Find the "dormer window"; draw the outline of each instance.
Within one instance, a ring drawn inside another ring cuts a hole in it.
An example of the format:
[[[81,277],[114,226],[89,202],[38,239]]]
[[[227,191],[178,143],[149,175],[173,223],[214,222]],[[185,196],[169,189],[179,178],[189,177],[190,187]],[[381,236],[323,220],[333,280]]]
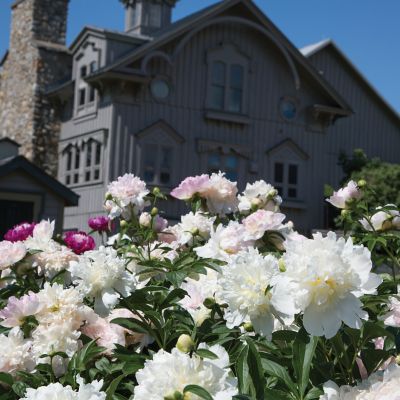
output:
[[[209,85],[207,99],[207,108],[212,110],[240,114],[246,113],[245,107],[246,85],[247,85],[246,78],[248,71],[248,61],[247,57],[243,55],[232,45],[228,45],[216,50],[212,50],[209,54],[208,58],[209,68]]]

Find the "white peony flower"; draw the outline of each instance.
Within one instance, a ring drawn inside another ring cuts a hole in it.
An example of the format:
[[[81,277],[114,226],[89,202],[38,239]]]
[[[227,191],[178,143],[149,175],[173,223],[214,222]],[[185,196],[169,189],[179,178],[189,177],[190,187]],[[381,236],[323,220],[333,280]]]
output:
[[[53,249],[54,240],[52,240],[54,232],[55,226],[55,221],[50,222],[49,220],[42,220],[39,224],[35,225],[32,235],[26,239],[24,243],[29,250],[47,251]]]
[[[243,220],[243,224],[250,238],[255,240],[259,239],[263,237],[266,231],[274,231],[278,230],[283,226],[282,223],[286,217],[284,214],[275,212],[262,210],[258,210],[247,217]]]
[[[102,316],[106,316],[115,306],[120,296],[120,294],[125,297],[129,296],[135,289],[137,283],[134,275],[128,272],[125,267],[125,261],[117,256],[117,252],[113,249],[109,247],[100,247],[99,250],[89,251],[80,256],[78,261],[71,261],[69,269],[73,282],[77,285],[77,289],[86,296],[95,300],[94,308],[97,313]]]
[[[391,296],[390,298],[389,296],[389,302],[388,309],[389,307],[389,312],[383,316],[382,316],[381,320],[382,319],[385,325],[399,328],[400,326],[400,301],[398,297]]]
[[[108,192],[113,199],[106,201],[105,207],[111,219],[121,216],[127,219],[131,217],[133,212],[134,215],[138,215],[149,203],[145,198],[149,193],[149,192],[144,181],[132,174],[125,174],[109,184],[108,187]]]
[[[221,224],[214,230],[212,230],[210,238],[204,246],[195,248],[194,250],[200,258],[212,258],[224,261],[229,261],[232,256],[247,248],[252,246],[254,244],[254,240],[249,239],[246,230],[244,226],[235,221],[230,221],[226,227]]]
[[[228,367],[229,357],[226,352],[222,347],[217,345],[209,348],[208,349],[218,355],[220,359],[214,360],[202,359],[195,355],[191,357],[175,348],[169,353],[161,349],[154,355],[152,360],[146,361],[144,368],[136,374],[138,385],[135,389],[135,400],[164,400],[169,397],[173,398],[174,394],[178,393],[182,394],[185,387],[192,384],[200,386],[207,390],[215,400],[231,400],[233,396],[238,393],[236,378],[230,377],[230,371]],[[191,393],[189,399],[197,400],[201,398]],[[157,377],[157,384],[155,384],[155,377]]]
[[[278,312],[271,303],[273,295],[271,289],[274,279],[278,279],[280,274],[277,259],[271,255],[263,256],[259,253],[257,249],[251,248],[245,252],[239,253],[238,256],[230,261],[227,266],[222,269],[222,277],[218,280],[221,287],[220,297],[222,302],[227,304],[225,311],[225,318],[229,328],[237,327],[244,323],[251,323],[256,333],[260,333],[270,339],[276,322],[286,325],[290,325],[294,319],[295,309],[286,307],[284,312]]]
[[[252,184],[247,183],[246,188],[243,193],[244,194],[238,196],[239,202],[238,208],[242,212],[249,212],[253,209],[262,209],[268,211],[277,212],[282,202],[282,198],[278,195],[278,191],[271,185],[262,180],[258,180]]]
[[[211,231],[216,217],[209,217],[199,212],[195,213],[191,212],[181,217],[181,222],[177,224],[171,228],[172,233],[176,236],[177,240],[180,245],[193,244],[193,239],[195,235],[199,236],[203,239],[207,240],[210,236]]]
[[[334,206],[341,209],[346,209],[350,201],[361,199],[362,193],[355,182],[351,180],[345,187],[341,188],[326,200],[326,201],[330,203]]]
[[[304,315],[303,322],[307,331],[314,336],[325,336],[329,338],[333,337],[341,326],[342,322],[355,329],[361,329],[361,319],[368,320],[368,314],[361,309],[362,304],[359,298],[364,294],[374,294],[378,285],[383,281],[378,275],[371,273],[372,265],[368,249],[362,246],[354,246],[351,239],[346,240],[342,238],[337,239],[335,233],[329,232],[325,238],[319,233],[314,235],[314,239],[306,239],[299,241],[287,241],[285,245],[287,250],[283,257],[286,270],[280,277],[272,291],[272,303],[280,312],[286,312],[290,302],[298,312],[302,311]]]
[[[32,359],[32,356],[30,352],[32,343],[31,340],[24,339],[23,333],[17,326],[9,331],[8,336],[1,334],[0,337],[0,372],[6,372],[4,373],[14,374],[18,371],[32,371],[35,365]]]
[[[43,386],[36,389],[28,388],[26,392],[25,396],[22,400],[98,400],[106,400],[106,393],[101,391],[103,385],[103,381],[93,381],[89,384],[85,384],[79,376],[76,381],[79,385],[78,393],[69,386],[63,386],[59,383],[52,383],[47,386]]]
[[[202,197],[206,197],[208,212],[222,216],[237,211],[238,202],[236,196],[238,191],[236,182],[232,182],[225,177],[225,173],[220,172],[218,173],[213,173],[210,177],[208,188],[205,193],[202,193]]]
[[[383,231],[391,229],[398,229],[399,219],[400,221],[400,215],[399,211],[394,209],[382,211],[382,207],[377,207],[376,210],[379,210],[371,216],[369,221],[365,218],[359,221],[366,231]],[[384,207],[395,207],[393,204],[389,204]]]
[[[206,275],[200,274],[198,280],[189,278],[180,287],[188,293],[179,303],[183,308],[189,312],[197,326],[199,326],[211,315],[211,310],[205,307],[203,303],[207,299],[214,299],[218,304],[220,301],[218,294],[220,291],[220,286],[218,281],[219,273],[209,268]]]
[[[0,272],[12,266],[23,259],[27,252],[27,250],[24,244],[20,242],[16,242],[2,241],[0,244]]]
[[[3,321],[0,321],[0,325],[10,328],[20,326],[24,323],[26,317],[34,315],[38,313],[41,307],[40,301],[38,295],[32,292],[30,292],[19,299],[13,296],[9,297],[6,307],[0,310],[0,318]]]
[[[346,385],[340,387],[332,381],[328,381],[323,385],[324,394],[319,397],[319,400],[354,400],[358,399],[359,390],[353,387]]]

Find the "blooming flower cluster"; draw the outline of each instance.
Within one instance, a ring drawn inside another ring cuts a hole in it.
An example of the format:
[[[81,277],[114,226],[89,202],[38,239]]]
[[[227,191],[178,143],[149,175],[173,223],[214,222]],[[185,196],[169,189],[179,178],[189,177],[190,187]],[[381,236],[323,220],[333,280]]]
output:
[[[157,187],[149,190],[139,177],[127,174],[110,183],[105,201],[107,215],[90,218],[87,225],[96,236],[82,232],[67,232],[62,236],[56,234],[54,221],[21,224],[11,229],[0,244],[0,397],[13,399],[102,400],[106,398],[168,400],[278,398],[340,400],[399,399],[400,373],[397,365],[400,330],[400,301],[396,268],[391,276],[377,274],[377,267],[400,266],[399,208],[391,204],[370,209],[362,203],[365,186],[351,182],[327,200],[334,206],[343,210],[340,218],[357,227],[355,231],[300,234],[281,208],[282,200],[273,186],[261,180],[247,185],[243,193],[221,172],[187,178],[170,193],[176,199],[184,200],[191,209],[176,222],[167,220],[156,202],[167,199]]]

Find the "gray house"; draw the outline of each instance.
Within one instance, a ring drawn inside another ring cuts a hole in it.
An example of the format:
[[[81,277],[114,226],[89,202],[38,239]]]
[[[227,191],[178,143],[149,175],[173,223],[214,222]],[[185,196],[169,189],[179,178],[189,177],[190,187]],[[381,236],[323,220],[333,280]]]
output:
[[[9,139],[0,139],[0,241],[7,230],[22,222],[39,221],[43,219],[56,220],[56,231],[61,233],[65,206],[76,206],[80,197],[75,193],[26,159],[25,157],[18,154],[19,145],[15,142]]]
[[[337,160],[341,151],[351,153],[354,148],[362,147],[370,157],[377,156],[389,162],[400,162],[400,117],[377,93],[335,45],[329,41],[299,51],[251,0],[225,0],[179,21],[170,23],[175,0],[128,0],[126,4],[126,20],[125,33],[90,27],[85,27],[70,47],[73,64],[71,79],[51,89],[48,94],[63,111],[59,147],[59,180],[80,194],[79,206],[66,208],[64,229],[85,228],[88,217],[101,212],[107,183],[127,171],[140,175],[150,186],[157,185],[167,192],[189,175],[222,170],[243,189],[245,184],[261,178],[275,185],[284,197],[284,210],[300,230],[309,231],[313,228],[323,228],[325,211],[323,188],[325,183],[337,186],[342,176]],[[185,206],[172,200],[166,210],[168,219],[176,219]]]

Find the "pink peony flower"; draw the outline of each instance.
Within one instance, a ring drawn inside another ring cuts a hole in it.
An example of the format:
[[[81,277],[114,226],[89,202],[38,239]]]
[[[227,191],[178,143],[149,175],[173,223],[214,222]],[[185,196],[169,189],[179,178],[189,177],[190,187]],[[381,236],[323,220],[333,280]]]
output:
[[[333,193],[334,194],[325,201],[330,203],[334,206],[341,209],[346,209],[348,202],[354,199],[359,199],[362,194],[357,185],[354,181],[350,181],[346,186]]]
[[[25,240],[32,235],[35,225],[35,223],[31,223],[25,222],[15,226],[11,229],[4,235],[4,239],[7,241],[14,242],[23,241]]]
[[[82,254],[87,251],[93,250],[95,247],[95,243],[94,239],[90,236],[83,232],[78,232],[70,231],[65,233],[64,240],[67,246],[74,251],[78,255]]]
[[[263,236],[266,231],[270,231],[277,230],[282,226],[282,222],[287,217],[281,213],[277,213],[270,211],[266,211],[261,209],[252,214],[243,220],[243,224],[247,232],[252,239],[259,239]]]
[[[205,192],[208,188],[210,179],[208,175],[204,174],[199,176],[189,177],[182,181],[178,187],[172,190],[171,195],[176,198],[182,200],[189,200],[194,197],[195,194],[201,194]]]
[[[2,241],[0,244],[0,271],[8,268],[20,261],[24,258],[27,252],[26,246],[23,243],[19,242]]]
[[[155,232],[159,233],[165,230],[168,226],[168,221],[158,215],[156,215],[153,220],[153,228]]]
[[[98,216],[89,219],[88,222],[89,227],[94,231],[99,232],[106,232],[112,230],[111,221],[107,216]]]
[[[8,299],[8,302],[6,307],[0,311],[0,319],[4,319],[0,323],[3,327],[11,328],[16,327],[22,325],[26,317],[34,315],[40,311],[41,307],[40,301],[38,296],[34,292],[29,292],[29,294],[25,295],[19,299],[13,296]]]

